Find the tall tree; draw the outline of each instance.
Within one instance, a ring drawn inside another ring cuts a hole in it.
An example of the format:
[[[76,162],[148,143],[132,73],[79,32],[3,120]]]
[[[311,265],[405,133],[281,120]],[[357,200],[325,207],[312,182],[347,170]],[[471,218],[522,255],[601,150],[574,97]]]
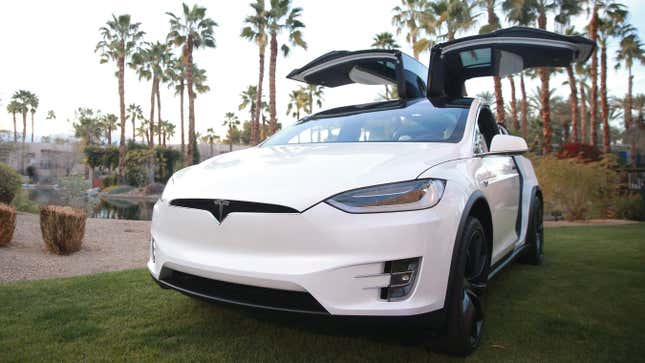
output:
[[[49,110],[47,113],[46,119],[49,120],[55,120],[56,118],[55,112],[53,110]]]
[[[100,118],[100,123],[101,127],[104,131],[107,138],[107,144],[112,146],[112,131],[117,130],[117,126],[118,118],[115,114],[109,113]]]
[[[324,100],[323,96],[324,92],[324,87],[310,84],[305,87],[307,93],[308,103],[308,107],[307,111],[309,114],[313,113],[314,104],[318,106],[318,108],[322,108],[322,101]]]
[[[289,101],[286,114],[296,118],[296,120],[300,120],[300,111],[307,111],[309,103],[309,96],[307,90],[303,87],[299,87],[291,92],[289,95]]]
[[[183,159],[185,155],[185,129],[184,106],[185,80],[185,65],[181,58],[172,58],[166,71],[168,76],[169,81],[168,86],[175,88],[175,94],[180,96],[180,130],[181,144],[180,151]]]
[[[228,128],[227,134],[227,138],[229,145],[229,151],[233,151],[233,144],[234,134],[237,128],[240,124],[238,117],[232,112],[227,112],[225,115],[224,121],[222,125]]]
[[[251,123],[251,142],[254,146],[258,141],[259,115],[257,112],[261,102],[263,86],[265,57],[266,47],[268,40],[268,25],[269,11],[266,9],[264,0],[258,0],[250,4],[254,12],[252,15],[247,16],[244,20],[246,26],[242,29],[241,36],[246,39],[253,42],[258,46],[259,54],[259,63],[258,82],[256,88],[256,97],[254,111],[256,111],[252,116]]]
[[[625,97],[625,111],[624,118],[625,128],[628,132],[630,140],[632,162],[635,167],[637,159],[636,136],[638,128],[637,122],[634,122],[632,112],[633,75],[632,68],[635,62],[645,65],[645,52],[643,44],[636,33],[632,33],[626,35],[620,42],[616,55],[616,69],[623,67],[627,69],[628,73],[628,81],[627,93]]]
[[[142,119],[144,119],[143,114],[143,112],[141,106],[134,103],[133,103],[128,106],[127,111],[127,115],[130,119],[132,124],[132,141],[136,143],[136,121]]]
[[[371,47],[375,48],[384,49],[399,49],[400,45],[396,41],[392,33],[388,32],[382,32],[377,34],[373,37]]]
[[[580,121],[580,142],[583,144],[587,144],[589,141],[589,122],[587,110],[587,85],[590,71],[588,67],[583,64],[579,63],[575,66],[576,75],[578,73],[579,92],[580,90],[580,108],[578,113]]]
[[[591,145],[596,146],[598,141],[597,134],[597,115],[598,93],[598,61],[597,48],[594,49],[591,55],[591,83],[590,87],[591,89],[589,101],[590,103],[590,117]],[[587,27],[588,28],[589,38],[595,43],[597,43],[598,33],[598,21],[599,19],[598,14],[601,0],[590,0],[592,9],[590,21]]]
[[[406,33],[406,40],[412,48],[414,57],[418,60],[421,53],[429,49],[431,44],[429,39],[423,37],[427,34],[427,26],[432,19],[431,13],[427,0],[401,0],[401,5],[394,7],[393,12],[392,23],[396,28],[397,35],[401,34],[404,30]]]
[[[34,93],[33,92],[29,92],[27,100],[27,103],[31,117],[31,143],[35,142],[34,141],[34,128],[35,120],[34,122],[35,114],[39,105],[39,100],[38,96]]]
[[[194,148],[196,144],[194,103],[195,97],[193,82],[193,51],[200,48],[206,47],[215,48],[214,29],[218,24],[206,16],[206,8],[195,5],[191,8],[183,2],[182,7],[182,14],[178,16],[172,13],[167,13],[170,17],[170,26],[171,30],[167,39],[177,46],[181,48],[186,69],[186,82],[188,90],[189,108],[188,132],[187,163],[194,163],[194,156],[195,152]]]
[[[479,33],[482,34],[492,32],[500,28],[500,21],[495,12],[496,0],[483,0],[481,5],[485,8],[487,16],[487,24],[481,27]],[[496,107],[496,114],[497,122],[503,124],[505,123],[505,117],[504,102],[502,92],[502,84],[500,76],[493,76]],[[512,85],[513,97],[514,99],[514,84],[512,78],[510,79]],[[511,106],[514,114],[515,110],[515,105],[513,102]]]
[[[32,92],[25,90],[19,90],[12,95],[12,100],[17,102],[19,110],[22,116],[23,123],[22,142],[23,146],[25,144],[27,131],[27,114],[29,111],[29,104],[31,97]]]
[[[213,128],[209,128],[208,127],[207,132],[203,137],[202,135],[202,140],[210,146],[210,157],[214,157],[214,152],[213,147],[214,143],[220,140],[220,138],[215,132]]]
[[[624,26],[627,16],[627,11],[624,5],[611,2],[604,2],[602,8],[602,16],[599,17],[597,25],[600,50],[600,106],[601,120],[603,127],[603,149],[605,153],[609,153],[611,149],[609,118],[609,113],[607,85],[607,46],[610,39],[614,37],[619,37],[625,34],[629,29]]]
[[[238,108],[241,111],[245,109],[249,108],[250,113],[252,121],[255,116],[256,101],[257,91],[257,86],[253,85],[249,85],[246,90],[240,93],[241,102]]]
[[[159,85],[163,78],[166,71],[166,66],[170,61],[170,53],[167,44],[158,41],[153,43],[146,42],[143,47],[138,50],[133,56],[132,66],[136,69],[140,79],[150,80],[152,83],[151,90],[150,121],[150,128],[151,135],[149,147],[154,148],[154,129],[158,130],[161,123],[160,108]],[[154,125],[155,99],[157,107],[157,126]],[[158,134],[158,144],[161,144],[161,134]]]
[[[117,16],[112,15],[112,19],[99,29],[101,34],[102,40],[97,43],[95,52],[100,52],[100,63],[106,63],[111,60],[117,63],[118,90],[119,96],[119,111],[121,132],[120,139],[118,173],[119,179],[123,179],[124,175],[126,146],[125,129],[126,125],[125,108],[125,67],[126,63],[131,57],[138,45],[144,34],[140,29],[140,23],[132,23],[130,15],[125,14]]]
[[[20,103],[16,100],[14,98],[7,106],[7,112],[12,114],[13,121],[14,139],[14,143],[17,143],[18,136],[17,133],[17,127],[16,114],[21,112],[21,107]]]
[[[276,70],[278,51],[278,37],[282,32],[286,32],[288,37],[288,43],[292,46],[307,49],[307,44],[304,40],[302,34],[302,30],[305,26],[300,19],[302,14],[302,8],[298,7],[292,7],[292,0],[270,0],[271,8],[269,14],[269,20],[268,27],[270,35],[269,87],[269,102],[270,124],[270,134],[275,133],[277,129],[276,88]],[[290,48],[286,41],[280,47],[284,57],[288,56],[290,52]],[[261,111],[261,103],[258,103],[256,111],[259,115]]]
[[[535,0],[502,0],[502,8],[506,16],[506,18],[511,24],[523,26],[531,26],[536,20],[536,15],[533,9],[535,5]],[[524,79],[524,72],[520,72],[520,84],[521,100],[520,104],[521,112],[521,119],[520,124],[522,137],[526,139],[528,138],[528,104],[525,84]]]

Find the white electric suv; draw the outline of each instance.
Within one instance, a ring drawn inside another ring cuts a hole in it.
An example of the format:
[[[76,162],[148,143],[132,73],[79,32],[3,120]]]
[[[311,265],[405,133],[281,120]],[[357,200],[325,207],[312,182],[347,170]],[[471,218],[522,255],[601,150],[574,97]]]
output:
[[[588,58],[594,46],[590,40],[526,28],[511,28],[436,45],[431,52],[430,69],[398,50],[335,51],[326,54],[289,74],[288,78],[329,88],[354,83],[388,85],[398,92],[399,100],[342,107],[316,113],[281,131],[257,147],[218,156],[175,173],[154,208],[150,259],[147,266],[153,278],[161,285],[202,299],[286,311],[347,316],[415,316],[442,333],[437,346],[456,354],[469,354],[477,347],[482,333],[483,311],[480,297],[489,279],[516,257],[537,265],[543,257],[542,195],[530,161],[521,155],[527,150],[526,142],[498,126],[488,105],[465,96],[464,81],[474,77],[511,74],[535,66],[563,66]]]

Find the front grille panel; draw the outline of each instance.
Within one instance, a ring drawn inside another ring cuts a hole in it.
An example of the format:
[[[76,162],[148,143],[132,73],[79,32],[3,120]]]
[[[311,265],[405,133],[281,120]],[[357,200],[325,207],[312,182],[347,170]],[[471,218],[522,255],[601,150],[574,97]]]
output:
[[[191,295],[217,301],[241,305],[287,311],[321,314],[328,314],[324,307],[311,295],[305,292],[282,290],[244,285],[220,281],[206,278],[163,267],[160,276],[160,281],[170,287]]]
[[[191,198],[193,199],[175,199],[170,202],[170,205],[182,207],[186,208],[199,209],[208,211],[220,222],[224,220],[228,214],[237,212],[256,213],[300,213],[298,210],[288,207],[280,205],[230,200],[206,199]]]

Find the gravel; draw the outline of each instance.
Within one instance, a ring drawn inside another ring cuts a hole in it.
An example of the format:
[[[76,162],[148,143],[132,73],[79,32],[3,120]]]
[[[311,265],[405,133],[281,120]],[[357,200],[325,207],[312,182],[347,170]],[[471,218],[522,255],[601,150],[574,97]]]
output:
[[[150,237],[150,221],[109,220],[105,219],[87,219],[84,242],[80,251],[66,256],[59,256],[47,251],[41,235],[38,215],[33,214],[19,213],[17,217],[17,224],[13,239],[8,245],[0,248],[0,283],[23,280],[30,280],[74,276],[144,267],[148,258],[148,245]]]

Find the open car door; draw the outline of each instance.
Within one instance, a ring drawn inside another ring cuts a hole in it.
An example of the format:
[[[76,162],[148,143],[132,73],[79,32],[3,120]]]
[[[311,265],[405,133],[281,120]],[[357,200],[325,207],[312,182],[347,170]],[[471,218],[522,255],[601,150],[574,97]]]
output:
[[[574,62],[587,61],[596,44],[589,39],[579,36],[567,36],[539,29],[520,27],[512,27],[486,34],[466,37],[435,45],[431,51],[428,95],[429,99],[446,98],[456,98],[465,96],[465,81],[471,78],[489,76],[498,76],[503,77],[533,67],[549,67],[566,66]]]
[[[396,86],[399,98],[403,100],[427,96],[427,87],[428,71],[427,67],[413,58],[397,50],[373,49],[375,50],[349,51],[332,51],[319,57],[302,67],[294,70],[288,74],[287,78],[315,85],[330,87],[335,87],[355,83],[359,84]]]

